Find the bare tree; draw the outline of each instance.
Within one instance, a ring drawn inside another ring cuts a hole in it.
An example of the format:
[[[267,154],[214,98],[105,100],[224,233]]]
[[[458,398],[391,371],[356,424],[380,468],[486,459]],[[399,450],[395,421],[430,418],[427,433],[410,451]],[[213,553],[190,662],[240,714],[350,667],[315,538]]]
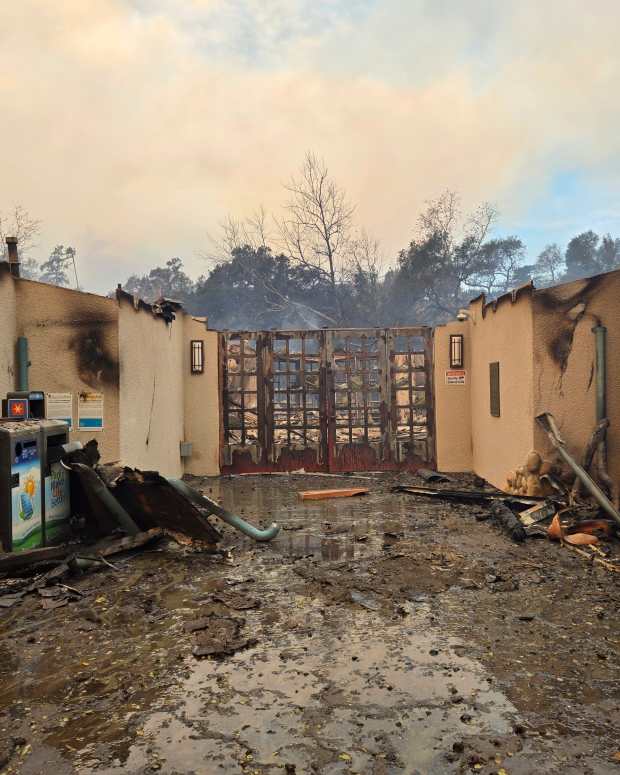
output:
[[[344,267],[345,276],[349,279],[357,273],[363,273],[370,276],[380,277],[383,271],[384,257],[380,249],[380,245],[378,240],[370,236],[364,228],[359,233],[348,242]]]
[[[488,203],[483,203],[464,218],[462,214],[460,196],[455,192],[447,189],[437,199],[427,201],[426,208],[418,218],[420,238],[433,242],[439,261],[447,267],[451,267],[454,273],[455,291],[462,286],[468,284],[475,265],[479,260],[479,254],[498,216],[497,210]]]
[[[329,175],[325,162],[314,154],[308,151],[298,177],[294,177],[285,187],[291,196],[285,207],[286,214],[278,223],[283,247],[291,259],[322,274],[329,281],[338,315],[342,319],[342,306],[338,291],[338,275],[341,270],[350,238],[354,208],[349,202],[345,193]]]
[[[19,205],[15,205],[11,210],[5,213],[0,213],[0,260],[6,261],[8,257],[7,253],[6,238],[10,236],[17,238],[22,270],[22,274],[27,277],[36,275],[38,270],[37,263],[29,254],[32,249],[36,246],[41,224],[39,220],[32,218],[26,209]]]
[[[446,189],[437,199],[426,201],[426,209],[418,216],[418,224],[420,236],[426,239],[440,235],[444,237],[448,246],[452,247],[454,240],[454,233],[461,217],[460,199],[457,193]]]
[[[268,224],[268,215],[263,205],[260,205],[258,209],[248,217],[241,219],[229,214],[219,225],[219,234],[214,237],[208,234],[211,245],[210,249],[203,253],[203,258],[213,263],[219,263],[231,260],[233,252],[238,249],[248,246],[254,250],[261,248],[267,248],[271,239]]]
[[[540,276],[538,279],[544,283],[555,284],[558,280],[564,269],[564,258],[560,248],[555,242],[547,245],[539,255],[535,267]]]

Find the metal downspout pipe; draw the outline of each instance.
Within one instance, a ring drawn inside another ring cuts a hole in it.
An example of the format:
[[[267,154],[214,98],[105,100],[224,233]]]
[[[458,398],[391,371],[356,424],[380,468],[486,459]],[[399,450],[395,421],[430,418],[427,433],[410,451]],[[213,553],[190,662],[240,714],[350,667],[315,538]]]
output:
[[[21,336],[17,340],[17,345],[16,349],[17,357],[17,391],[29,391],[29,378],[28,371],[30,363],[29,364],[28,347],[28,338]]]
[[[595,357],[596,379],[596,415],[597,423],[606,418],[606,349],[607,327],[597,324],[592,330],[595,335],[595,343],[596,353]]]
[[[263,542],[272,540],[278,534],[280,529],[277,524],[273,523],[267,528],[263,530],[255,527],[241,518],[229,512],[210,499],[196,491],[181,480],[172,478],[168,478],[167,480],[173,488],[193,502],[197,507],[205,510],[221,519],[225,522],[256,541]]]
[[[597,325],[591,330],[595,335],[595,358],[596,380],[596,416],[599,423],[607,418],[607,395],[606,388],[607,366],[606,354],[607,338],[607,328],[597,321]],[[597,467],[599,479],[610,494],[616,508],[619,506],[619,500],[618,487],[609,475],[608,470],[608,453],[607,432],[599,440],[597,451]]]

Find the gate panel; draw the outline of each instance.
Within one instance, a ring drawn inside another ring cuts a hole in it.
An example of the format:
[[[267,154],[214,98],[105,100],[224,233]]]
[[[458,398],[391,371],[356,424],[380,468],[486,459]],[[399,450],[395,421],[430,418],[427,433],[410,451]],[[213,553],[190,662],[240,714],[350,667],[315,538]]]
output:
[[[223,399],[223,465],[230,465],[236,453],[255,463],[259,461],[262,455],[261,443],[265,434],[265,406],[262,380],[259,380],[258,367],[259,336],[253,332],[237,332],[223,334],[220,339],[222,374]],[[263,409],[259,422],[259,407]]]
[[[397,329],[348,329],[311,331],[223,332],[220,339],[222,380],[222,443],[221,466],[223,472],[278,471],[299,470],[322,471],[386,470],[432,464],[434,456],[432,381],[432,330],[428,328],[401,328]]]
[[[326,460],[322,443],[326,433],[326,416],[321,403],[322,393],[323,335],[321,331],[278,332],[272,334],[272,372],[273,378],[271,387],[273,398],[273,448],[269,459],[277,470],[293,470],[301,468],[312,471],[326,469]]]
[[[432,341],[429,329],[395,328],[388,331],[388,347],[390,367],[391,398],[390,407],[393,447],[395,459],[401,465],[420,465],[434,460],[433,434],[428,432],[433,428],[432,395]]]
[[[385,334],[381,329],[365,330],[330,331],[331,342],[330,353],[332,379],[330,408],[333,414],[332,432],[330,436],[330,470],[341,471],[380,468],[391,460],[389,442],[388,414],[385,410],[389,400],[382,376],[386,369],[385,346]]]

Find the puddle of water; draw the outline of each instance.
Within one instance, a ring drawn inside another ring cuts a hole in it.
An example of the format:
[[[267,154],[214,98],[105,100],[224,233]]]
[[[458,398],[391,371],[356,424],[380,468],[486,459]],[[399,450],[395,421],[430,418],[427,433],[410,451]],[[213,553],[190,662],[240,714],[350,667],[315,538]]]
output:
[[[460,737],[478,733],[508,734],[515,709],[501,693],[490,688],[480,664],[455,653],[458,642],[436,633],[390,627],[380,634],[376,632],[377,619],[362,611],[351,618],[346,635],[327,639],[315,637],[302,640],[291,637],[276,648],[256,648],[221,662],[207,660],[190,664],[191,674],[174,694],[175,711],[153,714],[144,727],[151,752],[173,770],[199,773],[206,759],[218,764],[214,771],[233,772],[244,761],[253,773],[252,766],[269,767],[279,763],[295,764],[298,773],[310,772],[319,752],[325,759],[325,772],[341,770],[340,753],[351,757],[346,771],[371,772],[374,759],[391,762],[395,772],[425,772],[452,771],[443,756]],[[125,772],[137,771],[141,748],[137,747],[124,765]]]
[[[205,494],[220,501],[228,509],[253,522],[267,524],[274,521],[281,525],[282,529],[277,539],[270,543],[270,549],[288,556],[300,557],[307,556],[327,561],[348,560],[379,555],[400,538],[413,536],[415,532],[412,516],[412,504],[410,498],[394,496],[390,502],[391,508],[390,515],[385,513],[385,495],[373,495],[351,498],[299,502],[296,489],[305,489],[307,485],[291,477],[289,491],[284,490],[281,482],[241,480],[236,479],[213,482],[204,488]],[[334,483],[329,479],[316,484],[316,488],[346,486]],[[251,541],[241,539],[241,548],[250,549],[256,547]]]

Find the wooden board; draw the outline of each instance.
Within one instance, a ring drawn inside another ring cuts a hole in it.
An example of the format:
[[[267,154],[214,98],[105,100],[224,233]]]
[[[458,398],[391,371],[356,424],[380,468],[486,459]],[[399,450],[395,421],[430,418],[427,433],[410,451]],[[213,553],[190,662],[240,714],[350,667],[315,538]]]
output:
[[[332,489],[301,491],[297,493],[300,500],[313,500],[348,497],[358,496],[368,494],[369,490],[362,488],[350,488],[346,489]]]

